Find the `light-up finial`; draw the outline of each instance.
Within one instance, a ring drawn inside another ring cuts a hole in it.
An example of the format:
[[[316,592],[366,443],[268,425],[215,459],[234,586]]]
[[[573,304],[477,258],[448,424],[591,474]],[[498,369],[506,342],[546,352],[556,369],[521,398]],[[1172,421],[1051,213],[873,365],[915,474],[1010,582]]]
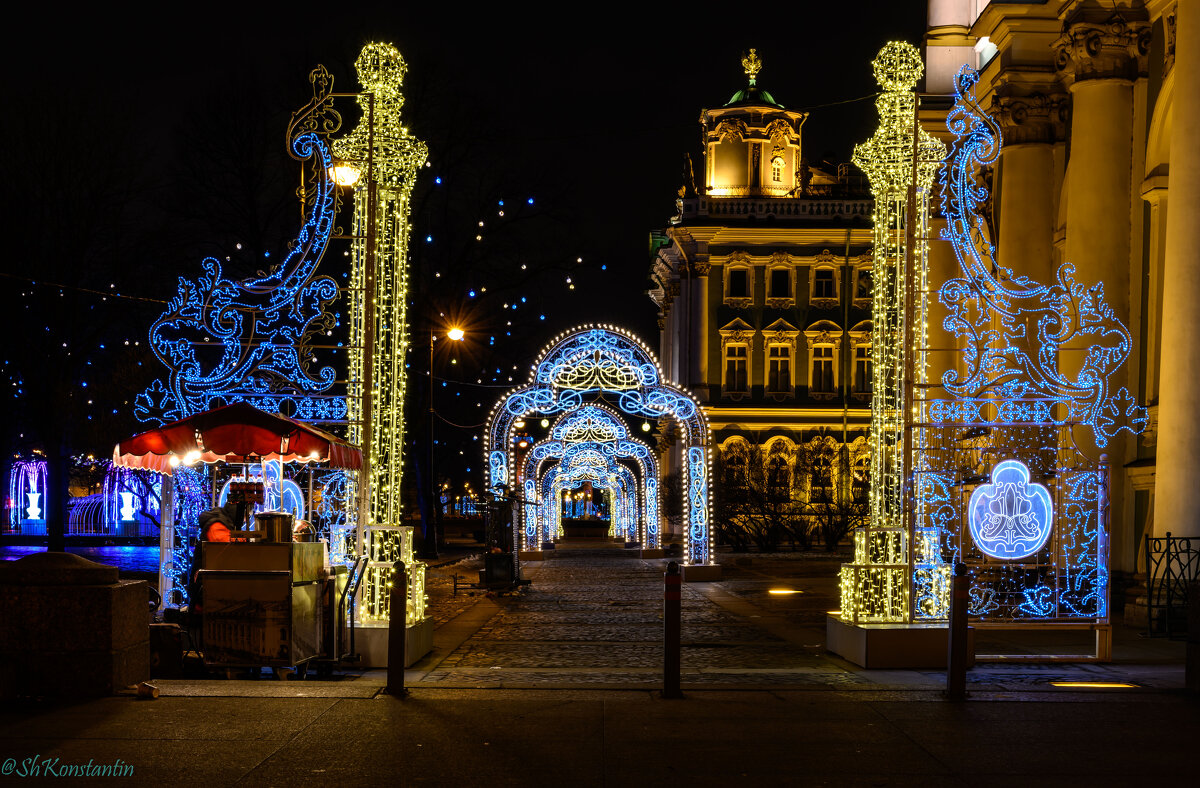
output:
[[[761,59],[757,56],[755,48],[751,48],[748,55],[744,56],[741,61],[742,65],[751,85],[755,84],[756,77],[762,67]]]
[[[872,64],[874,74],[877,81],[885,91],[910,91],[914,89],[923,72],[923,65],[919,51],[908,42],[890,42],[883,47]]]
[[[372,92],[379,96],[391,97],[399,94],[407,68],[399,51],[392,45],[385,43],[373,43],[366,45],[355,62],[355,68],[364,91]]]

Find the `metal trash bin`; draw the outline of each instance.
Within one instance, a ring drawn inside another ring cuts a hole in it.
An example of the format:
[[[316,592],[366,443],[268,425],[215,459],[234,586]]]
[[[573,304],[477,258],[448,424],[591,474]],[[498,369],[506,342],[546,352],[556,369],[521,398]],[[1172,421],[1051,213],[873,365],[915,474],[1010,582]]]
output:
[[[260,534],[260,541],[267,542],[292,542],[293,514],[285,512],[262,512],[255,515],[256,527]]]

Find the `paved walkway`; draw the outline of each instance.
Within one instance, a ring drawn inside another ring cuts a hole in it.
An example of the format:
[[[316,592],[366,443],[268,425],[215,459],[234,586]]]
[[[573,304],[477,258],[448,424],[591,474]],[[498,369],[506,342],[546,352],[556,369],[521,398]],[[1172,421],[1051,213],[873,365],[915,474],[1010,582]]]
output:
[[[633,551],[614,549],[557,550],[544,562],[526,562],[523,572],[533,583],[516,594],[494,598],[439,599],[437,590],[430,608],[436,611],[452,601],[457,614],[443,621],[435,638],[435,652],[408,671],[409,685],[464,688],[597,687],[652,689],[661,686],[663,560],[640,560]],[[939,671],[865,671],[825,651],[825,617],[836,604],[836,558],[806,555],[729,559],[722,582],[684,584],[682,678],[684,688],[732,688],[942,689],[946,677]],[[1136,632],[1118,627],[1114,663],[980,663],[968,673],[971,688],[994,690],[1053,690],[1052,681],[1130,682],[1145,688],[1171,689],[1183,687],[1183,643],[1141,640]],[[798,592],[791,594],[770,594],[771,589]],[[380,674],[364,678],[382,681]]]
[[[968,703],[946,702],[940,672],[864,671],[823,652],[824,611],[833,597],[832,558],[817,556],[760,557],[729,564],[722,582],[684,586],[684,701],[658,697],[663,562],[641,560],[621,551],[562,551],[528,573],[534,585],[513,597],[442,596],[449,593],[449,572],[467,573],[470,565],[436,571],[430,585],[437,628],[434,652],[407,673],[410,694],[401,700],[382,693],[382,673],[333,681],[159,681],[164,697],[140,702],[129,695],[63,704],[10,704],[0,710],[0,784],[24,784],[80,766],[119,765],[124,785],[403,785],[520,786],[737,785],[1089,786],[1122,784],[1195,785],[1194,766],[1178,743],[1200,738],[1200,705],[1182,692],[1182,645],[1141,639],[1120,629],[1110,665],[980,665],[972,671]],[[1081,691],[1053,688],[1048,680],[1063,677],[1135,681],[1137,688]],[[767,594],[771,587],[803,592],[789,596]]]

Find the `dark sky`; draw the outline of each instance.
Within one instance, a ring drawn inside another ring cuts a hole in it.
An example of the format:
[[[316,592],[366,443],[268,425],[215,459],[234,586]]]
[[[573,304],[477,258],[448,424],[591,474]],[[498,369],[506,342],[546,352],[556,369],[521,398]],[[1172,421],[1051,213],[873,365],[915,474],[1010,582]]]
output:
[[[170,298],[175,276],[197,277],[202,255],[233,256],[230,270],[254,268],[230,247],[254,233],[224,221],[218,161],[207,141],[262,147],[267,165],[240,185],[269,196],[261,244],[273,249],[295,233],[294,164],[281,154],[286,120],[309,97],[308,71],[319,62],[330,68],[341,91],[357,88],[351,64],[366,41],[394,42],[407,61],[405,124],[429,146],[432,166],[423,170],[414,195],[414,246],[436,232],[434,245],[413,251],[414,275],[424,277],[450,257],[439,243],[473,241],[477,220],[489,221],[488,239],[472,251],[476,262],[506,230],[496,227],[496,200],[537,199],[536,231],[512,230],[521,253],[480,275],[451,272],[435,281],[437,308],[459,312],[495,341],[462,358],[463,379],[476,378],[483,363],[523,379],[532,357],[553,334],[585,321],[623,324],[655,345],[654,306],[645,294],[648,232],[667,226],[686,151],[699,163],[700,109],[720,105],[745,84],[739,58],[754,46],[764,64],[758,83],[789,109],[811,109],[803,137],[806,158],[847,161],[854,144],[871,136],[876,116],[869,97],[876,89],[869,63],[883,43],[900,38],[919,45],[925,22],[925,0],[874,1],[865,3],[798,2],[777,7],[673,4],[670,13],[608,4],[540,6],[500,3],[478,12],[473,4],[329,3],[319,6],[248,3],[159,5],[157,15],[127,13],[116,4],[91,12],[25,10],[11,19],[3,56],[6,88],[6,170],[24,185],[35,180],[40,191],[9,185],[10,199],[49,199],[69,188],[73,172],[93,171],[134,193],[122,215],[122,229],[100,251],[40,273],[153,298]],[[120,313],[128,338],[142,337],[162,307],[142,302]],[[56,226],[48,209],[19,229],[27,238],[58,238],[80,225]],[[491,406],[499,389],[479,388],[459,392],[463,421]],[[26,271],[47,244],[27,243],[5,260],[6,273]],[[456,211],[430,216],[438,189],[451,189]],[[527,254],[544,273],[522,280],[513,261]],[[529,299],[519,317],[502,311],[500,302]],[[419,313],[413,314],[414,336],[438,316]],[[491,285],[487,298],[469,299],[469,289]],[[42,177],[47,160],[57,165],[52,178]]]

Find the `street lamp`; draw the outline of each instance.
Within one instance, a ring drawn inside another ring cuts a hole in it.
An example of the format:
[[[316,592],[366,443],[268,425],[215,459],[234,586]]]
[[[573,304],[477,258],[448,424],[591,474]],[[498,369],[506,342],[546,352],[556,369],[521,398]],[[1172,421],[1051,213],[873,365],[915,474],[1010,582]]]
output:
[[[436,558],[440,535],[437,531],[437,524],[440,518],[436,515],[440,508],[440,496],[436,482],[434,454],[434,423],[435,419],[434,400],[434,355],[436,336],[431,326],[429,348],[429,398],[428,419],[429,423],[428,450],[428,477],[426,487],[428,494],[428,503],[425,515],[427,519],[424,525],[425,542],[423,546],[426,558]],[[450,327],[446,333],[446,338],[455,341],[463,341],[466,332],[458,327]]]

